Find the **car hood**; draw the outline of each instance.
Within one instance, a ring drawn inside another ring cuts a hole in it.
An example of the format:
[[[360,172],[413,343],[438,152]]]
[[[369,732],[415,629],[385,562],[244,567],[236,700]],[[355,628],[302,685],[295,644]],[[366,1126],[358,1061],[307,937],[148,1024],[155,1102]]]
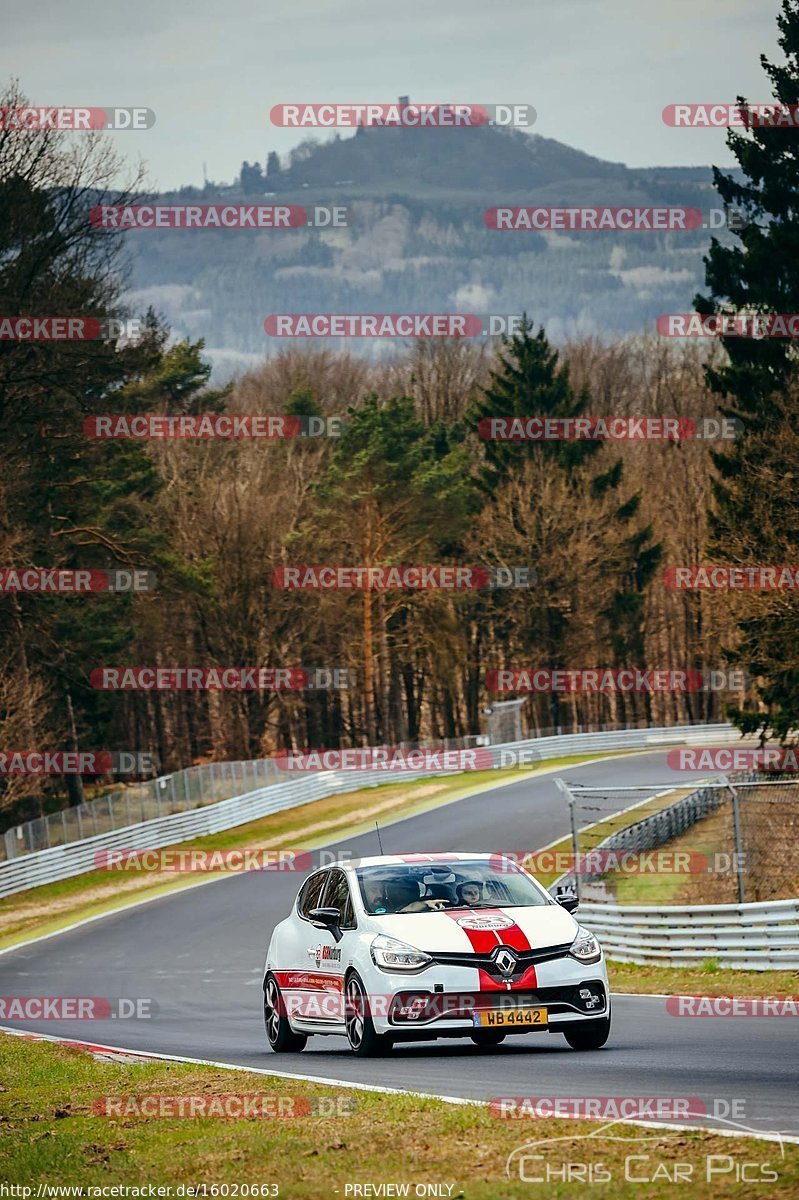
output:
[[[576,935],[578,923],[561,905],[531,906],[469,910],[461,909],[438,912],[398,914],[369,917],[369,926],[376,933],[382,933],[408,943],[419,950],[452,953],[490,953],[495,946],[506,944],[518,949],[535,949],[571,943]]]

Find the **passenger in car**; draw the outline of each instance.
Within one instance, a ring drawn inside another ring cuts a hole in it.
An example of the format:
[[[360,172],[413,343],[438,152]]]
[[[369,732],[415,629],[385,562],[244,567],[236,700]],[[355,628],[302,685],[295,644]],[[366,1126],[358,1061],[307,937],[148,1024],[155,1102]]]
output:
[[[456,891],[460,905],[469,907],[478,905],[483,902],[483,893],[482,884],[477,881],[467,881],[456,886]]]

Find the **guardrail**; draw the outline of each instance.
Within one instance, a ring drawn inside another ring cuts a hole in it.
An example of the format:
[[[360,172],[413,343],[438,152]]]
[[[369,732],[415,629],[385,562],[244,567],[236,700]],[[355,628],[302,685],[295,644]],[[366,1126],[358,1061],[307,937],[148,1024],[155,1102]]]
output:
[[[579,910],[579,920],[599,938],[608,957],[618,961],[641,965],[695,966],[701,960],[716,959],[724,967],[748,970],[799,969],[799,899],[741,904],[671,906],[661,909],[639,906],[620,906],[598,903],[583,903]]]
[[[670,842],[723,805],[729,798],[729,789],[702,787],[681,798],[670,805],[610,835],[592,847],[593,852],[611,851],[640,853]],[[584,873],[582,879],[587,880],[602,878],[602,871],[592,874]]]
[[[330,795],[397,780],[397,774],[383,770],[365,771],[326,771],[269,785],[186,811],[171,812],[145,821],[134,821],[117,828],[0,862],[0,897],[94,870],[98,851],[123,848],[154,849],[226,830],[278,811],[296,807]],[[489,747],[496,770],[515,764],[529,764],[571,754],[600,752],[613,749],[645,749],[660,743],[705,744],[739,740],[739,732],[728,724],[622,730],[543,737]],[[402,772],[402,779],[412,781],[429,776],[432,771]]]
[[[132,784],[119,791],[106,793],[83,804],[66,808],[9,828],[0,839],[0,863],[39,851],[84,840],[95,836],[239,796],[268,785],[286,782],[286,777],[274,758],[225,762],[213,762],[190,767],[161,777]],[[532,759],[549,757],[553,745],[570,744],[573,737],[583,738],[590,734],[596,738],[624,736],[644,738],[640,745],[646,745],[651,737],[663,739],[663,744],[677,744],[688,739],[679,736],[681,727],[673,727],[672,736],[665,738],[662,728],[640,727],[623,730],[608,725],[595,730],[578,731],[564,736],[560,730],[539,731],[535,738],[516,743],[521,748],[527,747]],[[399,749],[471,749],[491,747],[487,737],[447,738],[435,745],[402,743]],[[729,726],[698,726],[702,731],[721,730],[721,738]],[[596,748],[606,743],[595,741]]]

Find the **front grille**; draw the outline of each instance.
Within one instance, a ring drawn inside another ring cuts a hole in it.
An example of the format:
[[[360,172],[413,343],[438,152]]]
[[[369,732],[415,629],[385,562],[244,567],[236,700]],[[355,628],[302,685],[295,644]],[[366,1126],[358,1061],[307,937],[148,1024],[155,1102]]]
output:
[[[502,972],[495,961],[496,954],[503,948],[499,945],[486,954],[464,953],[429,952],[435,963],[442,965],[466,967],[483,971],[493,978],[511,982],[518,980],[532,966],[566,956],[571,948],[572,943],[521,951],[513,951],[517,960],[517,967],[510,976]]]
[[[397,994],[391,1004],[389,1020],[392,1025],[415,1026],[432,1023],[441,1020],[470,1019],[475,1011],[500,1007],[516,1008],[521,1006],[538,1005],[547,1007],[550,1017],[566,1013],[603,1016],[607,1009],[607,999],[603,983],[598,980],[582,982],[576,985],[545,987],[517,992],[434,993],[419,991],[409,991]],[[578,993],[586,988],[601,996],[603,1003],[600,1009],[588,1009],[585,1001]],[[400,1009],[411,1010],[401,1014]]]

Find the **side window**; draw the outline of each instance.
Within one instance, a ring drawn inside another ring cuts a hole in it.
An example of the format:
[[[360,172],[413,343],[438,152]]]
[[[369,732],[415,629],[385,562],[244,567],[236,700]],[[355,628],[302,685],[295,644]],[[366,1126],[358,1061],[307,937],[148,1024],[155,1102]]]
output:
[[[340,915],[340,923],[342,928],[355,928],[354,912],[348,883],[345,873],[339,870],[332,870],[330,874],[330,884],[326,892],[324,901],[325,907],[337,908]]]
[[[302,887],[297,904],[299,915],[308,919],[311,910],[321,906],[321,896],[329,875],[329,871],[323,871],[311,876]]]

